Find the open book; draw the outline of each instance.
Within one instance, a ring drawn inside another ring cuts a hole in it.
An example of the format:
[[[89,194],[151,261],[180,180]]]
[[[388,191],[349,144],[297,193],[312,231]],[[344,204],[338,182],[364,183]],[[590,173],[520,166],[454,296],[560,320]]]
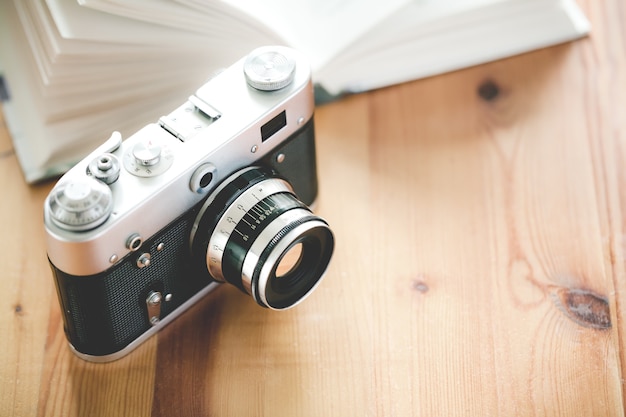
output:
[[[314,80],[320,92],[332,97],[365,91],[465,67],[578,38],[589,32],[589,23],[572,0],[298,0],[212,0],[1,0],[0,5],[0,69],[7,93],[3,109],[26,180],[32,182],[62,173],[109,137],[117,129],[125,137],[175,108],[218,70],[229,65],[259,45],[287,44],[304,52],[311,59]]]

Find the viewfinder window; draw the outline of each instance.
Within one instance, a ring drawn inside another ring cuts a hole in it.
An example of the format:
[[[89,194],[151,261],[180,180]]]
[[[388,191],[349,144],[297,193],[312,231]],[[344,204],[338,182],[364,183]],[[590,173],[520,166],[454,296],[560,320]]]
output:
[[[286,111],[283,111],[261,127],[261,131],[262,141],[264,142],[285,126],[286,126]]]

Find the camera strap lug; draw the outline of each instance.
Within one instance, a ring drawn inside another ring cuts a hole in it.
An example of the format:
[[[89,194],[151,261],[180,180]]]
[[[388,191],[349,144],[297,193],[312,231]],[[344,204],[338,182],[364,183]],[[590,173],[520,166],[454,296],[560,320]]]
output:
[[[160,320],[161,309],[161,305],[163,300],[162,293],[155,291],[150,291],[146,299],[146,303],[149,321],[152,326],[156,325]]]

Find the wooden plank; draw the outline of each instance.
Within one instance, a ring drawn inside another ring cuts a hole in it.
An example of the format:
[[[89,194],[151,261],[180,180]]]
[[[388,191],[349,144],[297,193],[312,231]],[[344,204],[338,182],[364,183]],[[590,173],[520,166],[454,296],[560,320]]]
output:
[[[404,325],[373,319],[383,325],[374,332],[387,342],[377,349],[385,364],[391,357],[408,366],[393,366],[381,373],[387,407],[376,414],[412,414],[417,408],[399,399],[436,387],[431,397],[418,397],[425,410],[437,410],[443,415],[484,415],[497,410],[499,415],[592,413],[604,408],[608,414],[621,408],[617,346],[607,318],[613,285],[606,273],[597,205],[589,204],[596,194],[586,126],[587,108],[571,98],[570,82],[580,76],[575,47],[554,48],[399,89],[382,91],[373,98],[372,116],[376,128],[369,143],[385,143],[372,152],[373,205],[377,208],[375,234],[380,242],[377,276],[386,277],[375,292],[382,295],[372,304],[389,309],[381,316],[409,320]],[[409,308],[410,279],[424,300],[417,312]],[[563,380],[585,380],[588,384],[562,385]],[[485,100],[475,94],[482,88],[492,91]],[[598,309],[589,315],[584,311],[590,301]],[[397,294],[399,284],[406,292],[403,298]],[[602,387],[591,393],[590,387]]]
[[[45,188],[30,188],[25,185],[9,140],[3,117],[0,118],[0,189],[4,194],[0,202],[0,257],[2,292],[0,299],[0,361],[0,415],[35,415],[47,335],[49,310],[53,294],[49,269],[46,262],[41,204],[47,192]]]
[[[596,201],[601,211],[608,214],[600,218],[607,276],[613,282],[613,292],[609,297],[613,323],[618,341],[620,368],[620,376],[622,383],[622,398],[626,392],[623,382],[626,363],[624,353],[626,345],[624,307],[626,303],[626,294],[624,290],[626,279],[624,243],[626,209],[624,171],[626,164],[626,152],[625,145],[626,121],[624,117],[624,106],[626,102],[626,53],[624,33],[626,29],[626,11],[619,2],[599,3],[588,1],[584,6],[588,15],[593,17],[595,21],[593,37],[582,52],[585,62],[584,68],[586,85],[580,96],[587,109],[588,128],[587,132],[590,150],[594,163],[594,179],[596,187]]]

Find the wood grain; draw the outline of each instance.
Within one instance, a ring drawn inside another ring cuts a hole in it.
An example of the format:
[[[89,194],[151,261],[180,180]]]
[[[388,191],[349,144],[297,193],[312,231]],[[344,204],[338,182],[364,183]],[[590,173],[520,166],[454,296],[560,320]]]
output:
[[[579,2],[594,25],[591,38],[452,73],[347,98],[319,108],[315,116],[321,192],[315,210],[330,222],[338,242],[332,264],[321,286],[301,306],[282,312],[263,310],[236,289],[222,286],[126,358],[106,365],[87,363],[75,357],[67,348],[54,286],[45,255],[41,207],[52,184],[24,185],[5,127],[0,130],[0,183],[6,197],[0,201],[0,261],[3,289],[0,304],[0,416],[218,416],[229,415],[492,416],[623,416],[626,283],[626,8],[617,0]]]

